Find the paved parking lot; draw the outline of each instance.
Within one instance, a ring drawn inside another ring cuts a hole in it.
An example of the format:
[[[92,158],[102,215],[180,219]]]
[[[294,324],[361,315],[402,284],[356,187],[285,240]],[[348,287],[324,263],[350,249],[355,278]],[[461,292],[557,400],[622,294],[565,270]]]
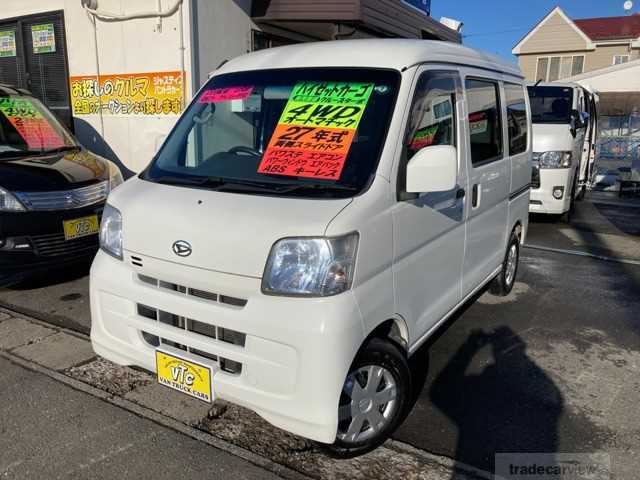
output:
[[[640,415],[635,407],[640,398],[640,228],[640,209],[605,198],[595,203],[583,201],[571,226],[533,217],[528,244],[553,251],[524,247],[517,284],[512,295],[502,300],[485,293],[459,313],[414,359],[417,383],[423,386],[410,415],[397,433],[396,439],[434,454],[446,456],[460,463],[491,472],[495,452],[514,451],[610,453],[617,478],[635,478],[640,465]],[[0,303],[74,329],[86,332],[90,325],[87,278],[80,269],[69,276],[52,276],[44,282],[21,285],[0,291]],[[590,255],[565,254],[554,250],[566,250]]]

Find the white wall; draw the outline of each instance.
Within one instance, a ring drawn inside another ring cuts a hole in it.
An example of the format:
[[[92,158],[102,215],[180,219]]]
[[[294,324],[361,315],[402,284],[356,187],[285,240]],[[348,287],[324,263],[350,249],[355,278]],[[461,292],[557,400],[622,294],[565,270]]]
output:
[[[177,11],[173,16],[162,19],[162,28],[158,29],[158,19],[154,18],[117,22],[97,21],[97,48],[101,75],[112,74],[174,71],[180,70],[179,27]],[[74,117],[77,138],[88,148],[109,157],[101,146],[101,136],[124,165],[134,171],[139,171],[147,165],[156,151],[163,136],[167,134],[177,119],[177,115],[156,116],[104,115],[93,114]],[[57,10],[64,10],[70,76],[97,75],[97,70],[93,26],[87,13],[81,6],[80,0],[2,0],[0,18],[8,18]],[[129,14],[157,9],[157,0],[99,0],[99,9],[118,14]],[[189,17],[189,0],[184,0],[183,5],[184,43],[186,98],[191,99],[191,58]],[[160,0],[162,9],[166,10],[174,4],[176,0]],[[214,4],[220,0],[211,0]]]

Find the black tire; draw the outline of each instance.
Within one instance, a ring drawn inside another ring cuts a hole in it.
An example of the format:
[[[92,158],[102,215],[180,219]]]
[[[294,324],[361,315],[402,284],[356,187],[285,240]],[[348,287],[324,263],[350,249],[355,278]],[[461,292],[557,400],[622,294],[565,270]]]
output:
[[[519,254],[520,242],[514,230],[511,235],[508,243],[501,271],[492,281],[489,288],[490,293],[497,296],[507,296],[511,291],[514,285],[517,275],[519,260]],[[515,248],[515,269],[510,275],[508,266],[510,258],[510,252],[512,252],[512,248]]]
[[[345,384],[351,374],[366,366],[382,367],[392,376],[396,386],[395,404],[389,418],[383,428],[364,441],[347,441],[341,438],[341,431],[346,431],[353,420],[349,419],[339,421],[338,434],[334,443],[325,447],[332,456],[340,458],[350,458],[364,454],[376,448],[386,441],[404,420],[412,397],[412,378],[407,359],[404,353],[394,344],[390,341],[378,338],[372,338],[359,352],[350,369]],[[349,404],[349,397],[343,390],[340,401],[340,405]],[[364,424],[360,431],[368,429]]]

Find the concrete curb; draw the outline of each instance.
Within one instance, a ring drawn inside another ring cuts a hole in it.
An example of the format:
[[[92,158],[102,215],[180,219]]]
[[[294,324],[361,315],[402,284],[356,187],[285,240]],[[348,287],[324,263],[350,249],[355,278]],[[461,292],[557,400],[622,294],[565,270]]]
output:
[[[112,395],[106,392],[60,373],[14,355],[5,351],[0,350],[0,357],[26,369],[49,377],[74,389],[101,399],[106,402],[124,409],[139,416],[176,431],[245,460],[288,480],[308,480],[310,477],[264,458],[249,451],[217,438],[202,431],[186,425],[178,421],[165,416],[123,398]]]

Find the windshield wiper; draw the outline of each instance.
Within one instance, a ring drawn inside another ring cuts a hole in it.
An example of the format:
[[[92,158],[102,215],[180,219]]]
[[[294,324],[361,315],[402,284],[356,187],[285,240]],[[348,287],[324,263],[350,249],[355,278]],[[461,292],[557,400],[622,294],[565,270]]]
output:
[[[351,186],[335,184],[300,184],[298,185],[293,185],[283,189],[279,190],[286,193],[299,190],[317,190],[321,191],[325,190],[329,191],[333,190],[336,191],[355,192],[359,188]]]

